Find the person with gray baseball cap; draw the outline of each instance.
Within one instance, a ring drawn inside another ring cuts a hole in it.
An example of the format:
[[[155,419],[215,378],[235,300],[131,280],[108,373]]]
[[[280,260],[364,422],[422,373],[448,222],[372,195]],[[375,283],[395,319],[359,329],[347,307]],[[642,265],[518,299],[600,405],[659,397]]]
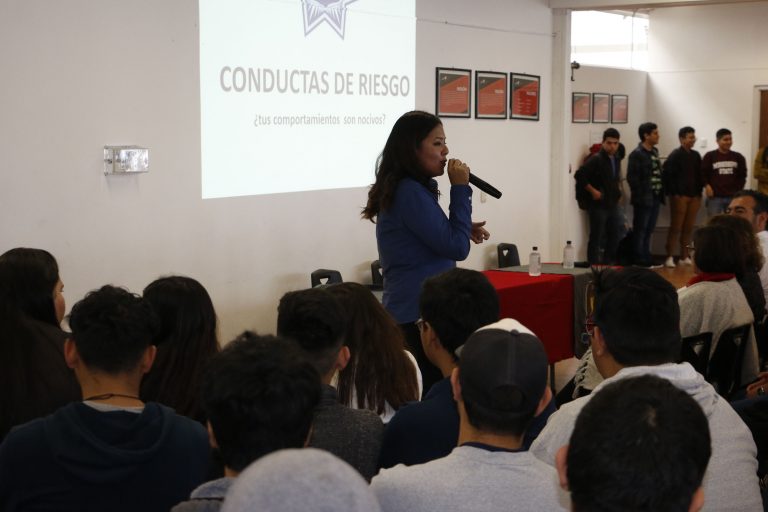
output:
[[[521,450],[523,435],[533,417],[545,408],[551,398],[551,391],[547,386],[547,357],[542,343],[531,331],[515,320],[504,319],[480,329],[471,335],[465,344],[457,349],[458,365],[451,375],[452,390],[458,405],[460,422],[458,446],[447,456],[427,463],[408,467],[400,465],[382,471],[371,483],[371,488],[378,499],[383,512],[406,510],[420,512],[468,509],[491,511],[568,510],[568,501],[558,484],[556,472],[526,451]]]

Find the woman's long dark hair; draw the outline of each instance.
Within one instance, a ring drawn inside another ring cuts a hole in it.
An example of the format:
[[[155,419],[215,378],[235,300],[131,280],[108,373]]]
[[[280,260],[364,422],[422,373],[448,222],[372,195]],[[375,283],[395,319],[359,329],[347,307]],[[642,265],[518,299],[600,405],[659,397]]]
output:
[[[160,331],[155,343],[158,347],[156,358],[151,370],[142,380],[140,396],[145,401],[156,401],[175,409],[177,413],[202,421],[203,417],[199,395],[201,379],[206,363],[220,349],[217,336],[217,320],[210,296],[199,282],[189,277],[171,276],[155,280],[144,289],[143,296],[156,312],[160,320]]]
[[[349,347],[351,355],[349,363],[339,374],[338,387],[339,400],[342,404],[351,405],[353,388],[355,390],[358,408],[369,408],[379,414],[383,413],[387,402],[396,410],[406,402],[419,399],[418,384],[415,367],[405,353],[403,333],[395,321],[366,287],[358,283],[346,282],[327,287],[327,290],[340,300],[345,310],[347,318],[343,342]]]
[[[362,211],[362,217],[373,222],[379,213],[391,206],[397,186],[403,178],[410,177],[429,187],[429,179],[421,170],[417,155],[420,144],[436,126],[441,125],[440,119],[434,115],[423,111],[411,111],[401,116],[394,125],[383,150],[377,160],[376,167],[376,180],[369,190],[367,204]],[[436,195],[438,190],[432,190]]]
[[[707,223],[708,226],[722,226],[734,230],[739,236],[741,242],[739,247],[730,249],[744,259],[745,271],[758,272],[763,266],[765,260],[758,239],[754,234],[752,226],[746,219],[734,215],[722,214],[718,214],[709,219]]]
[[[54,301],[54,288],[59,279],[58,265],[54,257],[46,250],[30,248],[14,248],[0,255],[0,442],[12,426],[50,413],[69,402],[80,398],[80,390],[71,372],[66,366],[62,352],[64,333],[60,328],[56,315]]]

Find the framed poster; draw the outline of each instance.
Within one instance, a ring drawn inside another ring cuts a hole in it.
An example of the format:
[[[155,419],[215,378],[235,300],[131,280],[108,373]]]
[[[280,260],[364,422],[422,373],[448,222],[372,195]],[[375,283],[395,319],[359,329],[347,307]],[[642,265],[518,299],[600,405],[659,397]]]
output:
[[[578,92],[572,92],[572,123],[589,123],[591,120],[591,101],[592,97],[590,93]]]
[[[537,121],[539,120],[540,93],[540,76],[510,73],[511,90],[510,95],[510,118]]]
[[[471,70],[447,68],[436,68],[436,115],[439,117],[463,117],[468,118],[471,116],[470,107],[471,85]]]
[[[611,95],[611,124],[624,124],[628,123],[628,95]]]
[[[610,95],[605,93],[592,93],[592,123],[609,123],[610,119]]]
[[[507,119],[507,77],[506,73],[502,73],[481,71],[475,71],[475,118],[480,119]]]

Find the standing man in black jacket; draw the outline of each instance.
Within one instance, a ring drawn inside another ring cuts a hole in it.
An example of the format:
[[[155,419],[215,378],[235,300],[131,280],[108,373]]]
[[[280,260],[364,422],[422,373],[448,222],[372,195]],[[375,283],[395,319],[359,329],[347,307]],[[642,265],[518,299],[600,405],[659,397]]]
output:
[[[672,151],[663,165],[662,176],[665,190],[670,199],[671,220],[666,245],[666,257],[665,266],[671,268],[675,267],[673,256],[679,237],[680,250],[678,263],[692,265],[688,247],[691,239],[691,235],[701,203],[702,191],[704,185],[700,170],[702,161],[701,156],[693,147],[696,141],[695,130],[688,125],[679,130],[680,146]]]
[[[620,189],[620,160],[617,154],[619,147],[620,134],[615,128],[604,130],[601,150],[593,156],[576,172],[577,190],[585,190],[589,195],[583,200],[589,216],[590,230],[588,246],[588,261],[592,264],[608,264],[615,263],[618,244],[623,228],[623,220],[618,205],[621,194]]]
[[[629,155],[627,173],[627,178],[631,191],[631,202],[634,208],[633,218],[634,254],[634,263],[639,266],[652,267],[650,244],[651,237],[655,228],[660,206],[665,203],[661,171],[661,164],[656,146],[659,140],[659,134],[656,123],[647,122],[639,125],[638,132],[640,143]]]

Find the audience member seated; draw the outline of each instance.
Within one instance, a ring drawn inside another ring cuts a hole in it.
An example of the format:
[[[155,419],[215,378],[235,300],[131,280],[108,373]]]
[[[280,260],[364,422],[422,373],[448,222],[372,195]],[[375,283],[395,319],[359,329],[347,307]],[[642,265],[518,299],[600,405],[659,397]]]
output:
[[[81,399],[80,389],[73,373],[64,361],[63,346],[66,335],[59,326],[64,314],[65,308],[57,262],[51,254],[41,249],[17,248],[0,254],[0,354],[0,443],[11,427],[51,413],[66,404]]]
[[[227,512],[379,512],[380,508],[366,481],[350,466],[330,453],[313,448],[281,450],[263,457],[248,467],[235,482],[227,495],[222,511]]]
[[[346,318],[343,339],[350,352],[350,360],[346,367],[339,372],[337,380],[334,384],[338,391],[340,403],[353,408],[369,409],[377,413],[386,424],[404,403],[421,398],[421,373],[413,355],[404,349],[404,336],[399,326],[367,287],[357,283],[347,282],[330,286],[326,289],[339,300],[346,314]]]
[[[460,417],[458,446],[448,456],[423,464],[385,469],[373,479],[371,486],[384,512],[465,510],[502,511],[545,511],[565,510],[567,499],[558,486],[556,471],[522,448],[523,434],[534,416],[542,412],[552,398],[547,382],[548,359],[542,343],[515,320],[506,319],[477,330],[458,351],[458,367],[453,370],[450,380]]]
[[[738,249],[741,243],[737,231],[721,226],[705,226],[695,231],[693,237],[694,250],[693,257],[695,275],[686,286],[677,291],[680,308],[680,329],[682,338],[706,332],[712,333],[712,344],[709,356],[715,353],[720,336],[727,329],[752,324],[754,320],[750,307],[736,277],[744,272],[744,258]],[[746,384],[758,375],[758,354],[753,329],[750,329],[742,366],[742,384]]]
[[[388,468],[401,463],[407,465],[420,464],[446,456],[457,446],[459,431],[459,415],[450,385],[450,376],[457,364],[456,349],[465,343],[469,335],[481,327],[497,321],[499,316],[499,303],[497,294],[494,288],[482,273],[468,269],[456,268],[424,281],[420,298],[420,328],[423,351],[430,362],[441,371],[444,379],[434,384],[422,402],[408,404],[400,409],[385,429],[380,461],[381,467]],[[526,450],[554,410],[554,404],[550,404],[541,415],[536,418],[526,431],[523,446]]]
[[[764,256],[768,259],[768,232],[766,232],[766,224],[768,221],[768,196],[760,192],[753,190],[741,190],[735,193],[726,211],[731,215],[744,218],[752,225],[753,231],[761,247]],[[761,281],[766,301],[768,301],[768,265],[764,264],[759,271]]]
[[[271,336],[258,336],[251,332],[244,332],[217,355],[213,357],[202,381],[202,405],[207,418],[211,445],[220,453],[225,466],[225,476],[202,485],[193,491],[189,500],[174,507],[172,512],[216,512],[220,509],[227,491],[238,475],[252,462],[269,453],[286,448],[300,448],[306,445],[311,428],[314,411],[320,400],[320,379],[314,367],[304,359],[294,344]]]
[[[90,293],[73,307],[70,317],[72,337],[65,342],[64,351],[67,364],[73,368],[84,397],[83,402],[69,404],[48,417],[35,420],[13,430],[0,447],[0,509],[5,511],[24,510],[135,511],[167,511],[203,481],[208,467],[209,447],[205,429],[198,422],[175,414],[171,409],[157,403],[144,403],[139,398],[140,381],[151,366],[157,349],[150,343],[156,332],[157,322],[150,307],[143,299],[120,288],[105,286]]]
[[[325,289],[316,288],[286,293],[279,301],[277,327],[278,336],[291,339],[299,346],[321,376],[322,386],[322,395],[320,404],[316,411],[309,446],[326,450],[341,458],[359,471],[367,481],[376,473],[383,431],[383,424],[379,416],[367,409],[352,409],[339,403],[337,391],[330,385],[335,373],[346,366],[350,357],[350,350],[342,341],[344,326],[344,311],[337,298]]]
[[[708,220],[707,225],[725,227],[734,231],[739,237],[740,245],[734,250],[743,257],[744,263],[743,270],[736,277],[753,314],[756,324],[762,322],[766,314],[766,302],[761,283],[759,273],[764,264],[764,257],[757,237],[755,237],[749,222],[743,218],[734,215],[720,214],[712,217]]]
[[[702,488],[702,482],[711,453],[708,421],[701,408],[691,396],[668,381],[651,375],[645,375],[616,381],[605,386],[586,404],[577,417],[568,445],[561,447],[557,454],[557,465],[562,486],[571,492],[572,510],[576,512],[597,511],[661,511],[694,512],[700,510],[706,497]]]
[[[757,477],[756,448],[748,429],[731,407],[689,363],[675,363],[681,351],[680,309],[674,287],[661,276],[650,270],[637,268],[625,268],[621,270],[607,270],[595,275],[595,306],[593,318],[595,325],[591,341],[595,364],[605,380],[589,395],[565,404],[553,415],[531,448],[535,455],[548,464],[555,465],[555,454],[561,446],[567,444],[579,413],[585,405],[610,383],[641,375],[654,375],[667,380],[693,397],[701,407],[708,421],[712,440],[712,457],[704,479],[704,490],[707,501],[705,511],[760,511],[762,507]]]
[[[205,423],[205,418],[200,406],[200,383],[205,365],[219,350],[217,335],[217,320],[210,296],[199,282],[191,278],[179,276],[170,276],[155,280],[144,289],[143,297],[153,308],[160,320],[160,329],[156,338],[157,356],[152,368],[142,381],[140,397],[145,401],[156,401],[174,409],[177,413]]]

